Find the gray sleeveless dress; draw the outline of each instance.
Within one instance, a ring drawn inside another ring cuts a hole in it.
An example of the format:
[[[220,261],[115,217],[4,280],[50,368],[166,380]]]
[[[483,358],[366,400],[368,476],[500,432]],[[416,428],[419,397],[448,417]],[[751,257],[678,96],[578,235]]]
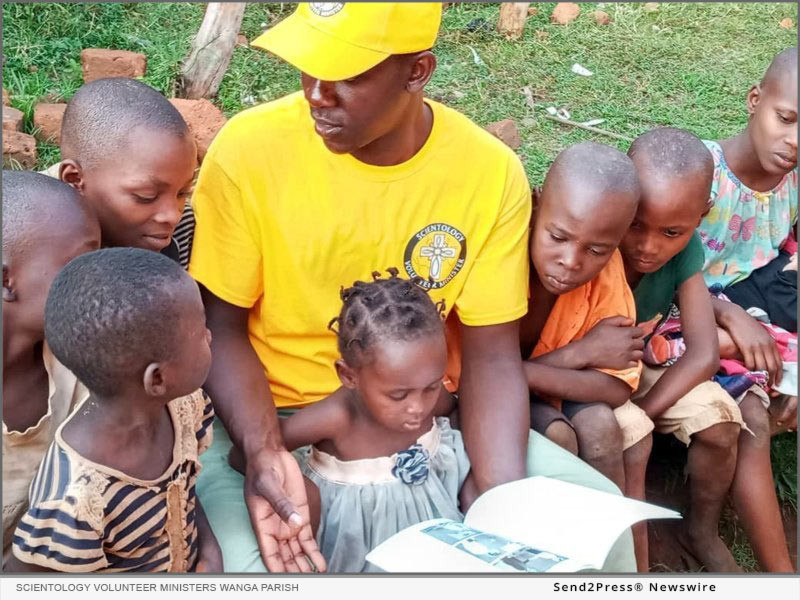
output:
[[[431,430],[420,437],[409,449],[390,456],[350,461],[342,461],[312,446],[304,455],[301,462],[302,472],[318,486],[321,496],[321,518],[317,538],[318,545],[328,564],[328,572],[366,572],[379,570],[365,560],[366,554],[389,537],[407,527],[429,519],[446,518],[460,521],[464,518],[458,508],[458,493],[470,469],[460,432],[451,428],[446,417],[434,418]]]

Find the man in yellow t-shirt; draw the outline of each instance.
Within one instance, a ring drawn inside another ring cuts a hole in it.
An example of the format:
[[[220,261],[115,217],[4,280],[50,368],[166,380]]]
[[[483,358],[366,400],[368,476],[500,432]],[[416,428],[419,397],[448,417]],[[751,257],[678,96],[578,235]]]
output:
[[[223,550],[226,571],[308,570],[307,557],[319,567],[323,564],[308,524],[307,500],[299,467],[283,446],[275,407],[301,407],[333,393],[340,384],[335,372],[336,336],[326,326],[340,309],[339,289],[389,267],[398,267],[403,276],[424,278],[434,301],[442,300],[458,316],[462,343],[461,422],[473,470],[462,496],[465,504],[490,487],[525,476],[529,433],[528,395],[519,352],[518,321],[527,311],[527,246],[531,194],[522,165],[514,153],[461,114],[422,96],[437,64],[432,52],[441,16],[441,3],[302,3],[293,14],[252,43],[287,60],[301,71],[302,91],[233,116],[216,138],[205,157],[193,201],[198,221],[189,272],[202,284],[215,355],[207,386],[231,440],[220,431],[198,482],[198,492]],[[537,473],[581,481],[599,477],[593,487],[607,487],[607,480],[542,438],[536,442],[548,450],[536,454]],[[224,454],[232,443],[245,455],[245,481],[225,463]],[[250,523],[242,504],[242,485]]]

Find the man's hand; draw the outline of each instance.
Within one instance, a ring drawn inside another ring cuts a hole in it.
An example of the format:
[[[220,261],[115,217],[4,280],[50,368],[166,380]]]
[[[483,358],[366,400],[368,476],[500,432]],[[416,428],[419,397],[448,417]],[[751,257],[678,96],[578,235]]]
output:
[[[576,343],[586,368],[626,369],[635,367],[643,355],[644,342],[642,329],[634,326],[633,320],[622,316],[606,317],[600,321],[580,340]]]
[[[271,450],[264,448],[247,459],[244,488],[244,497],[265,566],[271,572],[311,572],[313,567],[318,571],[326,571],[326,563],[314,539],[309,520],[309,508],[303,479],[299,466],[291,453],[284,449]]]
[[[769,384],[772,388],[780,383],[782,376],[782,361],[776,343],[763,326],[743,309],[737,305],[731,303],[731,308],[725,312],[725,319],[720,324],[727,332],[740,352],[745,366],[752,371],[767,371],[769,375]]]

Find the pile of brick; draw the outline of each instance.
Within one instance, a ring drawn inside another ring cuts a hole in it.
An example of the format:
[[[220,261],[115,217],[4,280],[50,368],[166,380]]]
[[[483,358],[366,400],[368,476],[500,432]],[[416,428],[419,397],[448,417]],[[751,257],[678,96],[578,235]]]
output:
[[[60,144],[61,124],[66,107],[66,103],[40,102],[33,107],[33,136],[23,132],[24,113],[10,105],[11,99],[7,90],[3,88],[3,168],[16,168],[33,169],[37,162],[36,141]],[[92,48],[81,51],[82,79],[87,83],[101,78],[116,77],[140,78],[146,74],[147,58],[144,54],[122,50]],[[227,120],[222,112],[208,100],[171,99],[171,101],[186,121],[197,143],[199,159],[203,158],[211,141]]]

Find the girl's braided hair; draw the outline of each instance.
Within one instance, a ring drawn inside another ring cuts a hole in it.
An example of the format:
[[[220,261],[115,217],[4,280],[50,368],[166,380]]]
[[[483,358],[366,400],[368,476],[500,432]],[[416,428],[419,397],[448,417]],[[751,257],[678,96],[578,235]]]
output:
[[[399,278],[397,268],[388,268],[389,278],[382,278],[379,271],[372,272],[373,282],[356,281],[350,289],[342,287],[340,294],[343,304],[340,314],[329,322],[328,328],[337,334],[339,351],[343,359],[352,367],[361,367],[365,362],[364,357],[375,343],[384,339],[408,341],[429,333],[442,332],[445,307],[444,299],[435,304],[419,284],[423,279],[419,277],[410,280]]]

